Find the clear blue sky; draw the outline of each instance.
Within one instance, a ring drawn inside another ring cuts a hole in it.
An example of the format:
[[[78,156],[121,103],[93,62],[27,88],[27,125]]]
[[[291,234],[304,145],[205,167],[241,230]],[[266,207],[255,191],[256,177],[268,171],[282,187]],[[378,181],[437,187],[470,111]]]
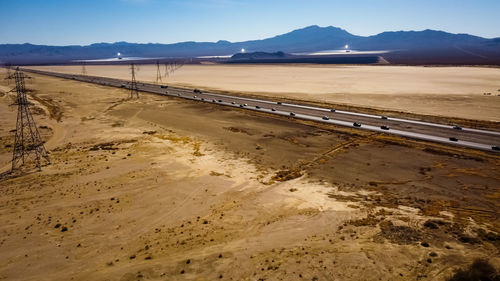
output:
[[[467,33],[489,38],[500,37],[500,0],[304,0],[108,0],[0,0],[0,43],[26,43],[57,45],[67,45],[71,44],[84,45],[97,42],[110,42],[123,41],[143,43],[170,43],[184,41],[215,41],[219,40],[240,41],[266,38],[311,25],[340,27],[356,35],[372,35],[385,31],[435,29],[455,33]]]

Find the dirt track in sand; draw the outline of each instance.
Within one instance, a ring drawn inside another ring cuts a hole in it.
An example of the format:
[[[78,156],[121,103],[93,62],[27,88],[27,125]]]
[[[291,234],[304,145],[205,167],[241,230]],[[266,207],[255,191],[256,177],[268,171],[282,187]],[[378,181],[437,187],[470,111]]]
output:
[[[0,280],[151,280],[257,280],[261,278],[265,280],[392,280],[442,280],[477,257],[485,257],[498,267],[498,230],[500,164],[498,159],[474,153],[456,153],[396,139],[354,134],[335,127],[316,127],[282,118],[265,117],[252,113],[170,98],[142,95],[139,101],[125,100],[128,93],[123,90],[34,75],[33,91],[37,125],[49,127],[42,133],[51,152],[52,164],[43,168],[43,172],[0,181]],[[6,85],[2,84],[0,90],[0,167],[8,167],[11,152],[12,128],[15,123],[15,107],[9,107],[13,96],[5,93]],[[420,246],[421,241],[429,243],[430,247]],[[289,179],[280,183],[272,179]]]
[[[425,67],[403,66],[283,65],[185,65],[164,79],[164,83],[194,88],[271,96],[370,108],[405,112],[417,114],[500,122],[500,68],[464,67]],[[116,66],[86,66],[89,75],[129,79],[130,74],[128,65]],[[140,65],[137,74],[137,79],[150,82],[156,80],[156,65]],[[81,73],[81,66],[37,66],[32,68],[45,70],[75,73]],[[162,66],[161,72],[165,73]]]

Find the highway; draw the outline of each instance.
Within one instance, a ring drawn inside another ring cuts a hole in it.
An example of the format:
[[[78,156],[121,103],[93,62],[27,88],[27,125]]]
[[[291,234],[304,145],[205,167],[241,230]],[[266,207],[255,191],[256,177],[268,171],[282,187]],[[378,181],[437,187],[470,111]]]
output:
[[[500,153],[500,132],[459,127],[457,126],[397,118],[324,108],[262,99],[249,98],[198,91],[168,86],[168,87],[150,83],[137,82],[139,91],[168,96],[174,96],[182,98],[216,104],[223,106],[235,107],[300,119],[326,123],[382,133],[391,134],[421,140],[493,152]],[[50,72],[23,68],[22,71],[68,79],[128,89],[130,81],[112,78]]]

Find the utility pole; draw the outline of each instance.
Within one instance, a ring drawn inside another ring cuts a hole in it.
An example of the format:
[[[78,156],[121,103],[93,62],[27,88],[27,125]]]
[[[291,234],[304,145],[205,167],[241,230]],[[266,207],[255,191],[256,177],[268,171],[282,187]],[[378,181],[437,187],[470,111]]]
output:
[[[130,98],[134,98],[134,96],[138,98],[139,98],[139,93],[137,85],[136,76],[135,78],[136,67],[134,63],[132,63],[130,67],[131,73],[130,94]]]
[[[160,67],[160,65],[159,61],[156,61],[157,72],[156,75],[156,83],[159,84],[162,82]]]
[[[29,109],[30,104],[27,99],[25,84],[25,78],[30,78],[17,68],[16,71],[7,78],[14,79],[16,84],[15,90],[17,94],[16,104],[18,107],[15,140],[12,162],[11,173],[19,169],[26,164],[30,158],[34,158],[34,164],[41,172],[41,158],[44,158],[49,165],[50,161],[42,140],[32,115]]]

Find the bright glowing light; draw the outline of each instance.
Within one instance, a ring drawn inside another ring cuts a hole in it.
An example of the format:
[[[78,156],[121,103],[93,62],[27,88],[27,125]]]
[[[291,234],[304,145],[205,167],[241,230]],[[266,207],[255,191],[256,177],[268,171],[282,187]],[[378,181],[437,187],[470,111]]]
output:
[[[243,47],[241,50],[241,53],[245,53],[245,49]]]
[[[345,49],[348,49],[349,47],[350,46],[346,44],[345,47]]]
[[[121,53],[119,52],[118,51],[117,56],[121,56]]]

